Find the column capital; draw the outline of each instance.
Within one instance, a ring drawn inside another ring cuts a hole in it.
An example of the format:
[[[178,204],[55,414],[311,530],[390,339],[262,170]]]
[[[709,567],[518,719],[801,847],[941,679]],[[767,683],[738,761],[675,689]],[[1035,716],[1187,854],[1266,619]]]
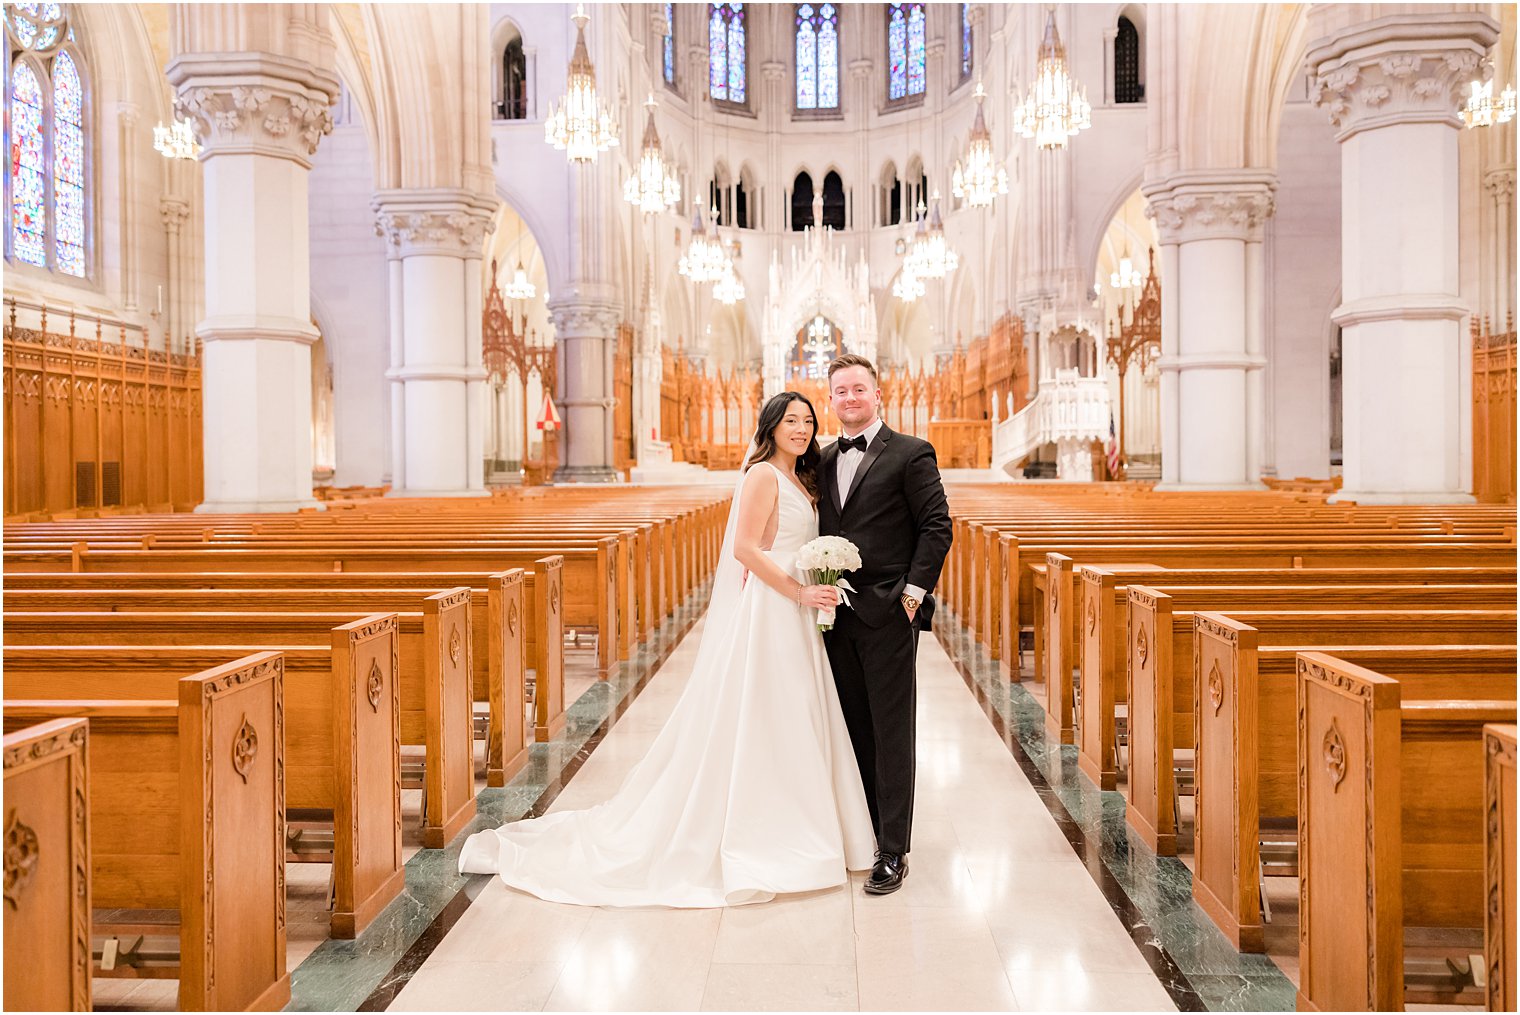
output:
[[[1497,23],[1481,11],[1453,9],[1472,5],[1443,5],[1427,12],[1395,13],[1377,18],[1382,5],[1320,4],[1309,13],[1311,30],[1325,33],[1310,45],[1306,58],[1314,104],[1324,107],[1342,142],[1358,132],[1394,124],[1437,123],[1460,127],[1458,108],[1462,91],[1478,74],[1486,51],[1498,38]]]
[[[129,128],[136,125],[140,119],[140,108],[137,103],[127,100],[117,102],[117,112],[119,120]]]
[[[450,188],[409,188],[380,191],[373,200],[372,207],[376,214],[376,234],[387,240],[392,256],[403,258],[416,255],[450,256],[464,258],[481,256],[484,239],[492,230],[496,202],[494,198]]]
[[[778,61],[766,61],[761,64],[760,68],[764,79],[768,81],[783,81],[786,75],[787,66],[784,62]]]
[[[169,197],[161,197],[159,207],[162,221],[167,230],[176,234],[190,214],[190,206],[188,202],[182,199]]]
[[[597,338],[608,339],[614,338],[621,319],[621,312],[618,304],[609,300],[588,299],[571,296],[563,300],[557,299],[551,301],[548,307],[554,326],[557,340]]]
[[[1157,222],[1162,242],[1177,244],[1206,239],[1233,239],[1249,242],[1260,241],[1262,224],[1274,213],[1276,178],[1270,171],[1244,169],[1219,172],[1204,172],[1177,174],[1142,189],[1148,202],[1146,214]]]
[[[875,65],[873,60],[869,58],[861,58],[850,61],[848,65],[848,69],[852,77],[856,79],[864,78],[870,75],[873,70]]]
[[[300,61],[267,53],[204,53],[179,56],[167,68],[169,80],[177,87],[176,106],[193,121],[204,148],[202,160],[225,154],[259,154],[291,159],[308,168],[321,138],[332,131],[333,123],[329,108],[338,91],[337,77]]]
[[[1515,167],[1506,167],[1485,173],[1484,185],[1489,193],[1495,200],[1504,201],[1511,199],[1515,195],[1516,173]]]

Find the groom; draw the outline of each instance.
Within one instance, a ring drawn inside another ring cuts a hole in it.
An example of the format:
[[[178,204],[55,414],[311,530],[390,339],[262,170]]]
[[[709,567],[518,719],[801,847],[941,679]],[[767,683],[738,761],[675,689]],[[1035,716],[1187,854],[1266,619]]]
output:
[[[866,358],[848,353],[831,362],[828,375],[831,404],[844,435],[822,454],[819,470],[819,532],[847,538],[859,548],[863,567],[845,576],[856,591],[850,594],[850,608],[839,609],[833,629],[825,634],[826,646],[864,786],[878,846],[876,862],[864,891],[881,896],[898,890],[907,874],[915,773],[915,661],[918,631],[929,629],[934,603],[930,595],[952,541],[952,525],[932,446],[924,440],[889,430],[879,416],[881,394],[874,365]]]

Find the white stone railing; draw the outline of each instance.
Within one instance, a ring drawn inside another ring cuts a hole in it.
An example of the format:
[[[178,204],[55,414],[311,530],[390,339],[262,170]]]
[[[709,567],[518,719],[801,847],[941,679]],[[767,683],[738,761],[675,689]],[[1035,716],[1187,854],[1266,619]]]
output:
[[[999,420],[999,406],[992,407],[992,467],[1013,474],[1022,460],[1043,445],[1053,443],[1070,447],[1109,438],[1110,408],[1107,381],[1102,377],[1081,377],[1076,370],[1060,370],[1053,381],[1046,382],[1032,401],[1021,410]],[[1066,476],[1064,468],[1062,478],[1088,479],[1092,476]],[[1011,403],[1000,408],[1011,412]]]

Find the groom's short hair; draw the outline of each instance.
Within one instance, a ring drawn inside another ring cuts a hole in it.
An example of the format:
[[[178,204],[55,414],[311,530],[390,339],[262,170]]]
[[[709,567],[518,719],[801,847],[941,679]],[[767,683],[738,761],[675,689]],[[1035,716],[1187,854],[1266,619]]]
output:
[[[835,358],[830,364],[828,370],[828,377],[831,382],[833,374],[840,370],[857,366],[864,367],[871,375],[874,383],[880,384],[876,369],[869,359],[861,355],[847,353]]]

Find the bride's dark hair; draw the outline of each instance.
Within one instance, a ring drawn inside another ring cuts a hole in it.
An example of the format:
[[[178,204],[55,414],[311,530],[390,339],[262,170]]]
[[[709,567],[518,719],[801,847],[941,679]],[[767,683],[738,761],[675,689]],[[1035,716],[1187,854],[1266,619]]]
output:
[[[795,473],[810,497],[817,500],[817,472],[821,454],[816,438],[818,427],[817,416],[809,400],[800,392],[786,391],[774,396],[765,403],[760,412],[752,442],[756,449],[744,464],[745,470],[758,463],[769,459],[776,453],[777,447],[774,433],[785,417],[789,405],[793,402],[800,402],[805,406],[813,424],[813,435],[806,450],[797,460]]]

